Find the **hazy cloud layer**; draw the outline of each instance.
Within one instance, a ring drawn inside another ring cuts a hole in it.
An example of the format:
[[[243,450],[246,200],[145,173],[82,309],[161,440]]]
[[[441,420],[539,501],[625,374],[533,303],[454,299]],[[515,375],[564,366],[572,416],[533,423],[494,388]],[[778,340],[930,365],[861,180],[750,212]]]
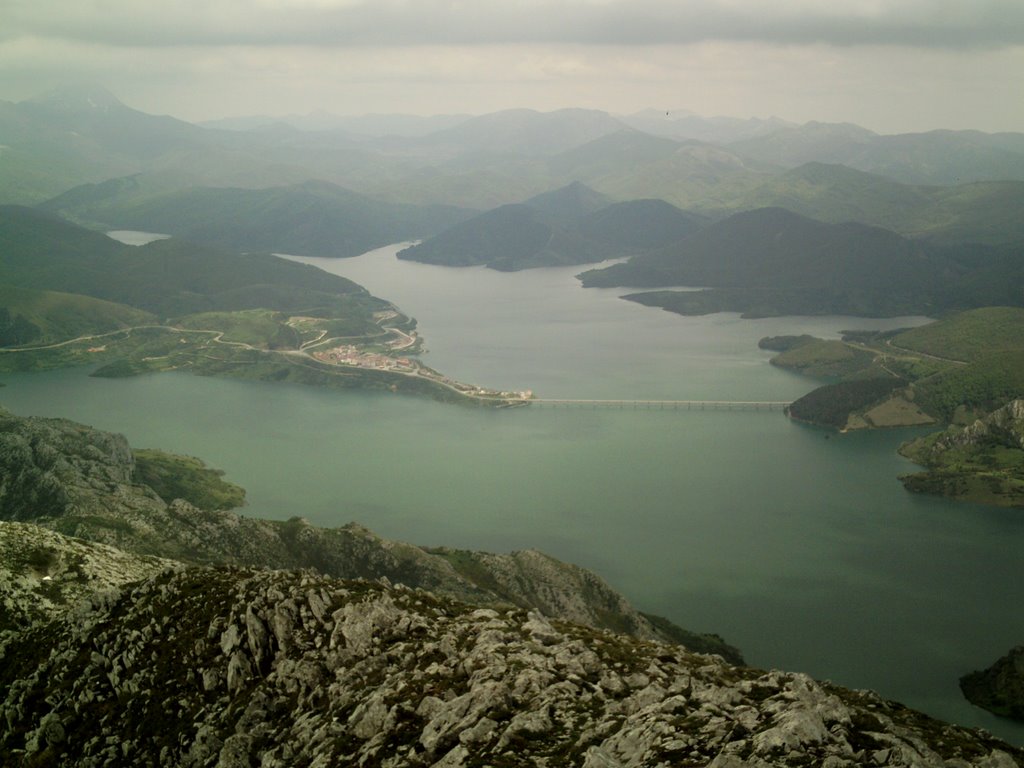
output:
[[[922,47],[995,47],[1024,44],[1024,4],[1019,0],[853,0],[838,3],[821,0],[568,0],[561,2],[498,0],[178,0],[161,4],[145,0],[10,0],[0,3],[0,36],[56,38],[122,46],[314,45],[318,46],[548,44],[620,45],[687,44],[703,41],[749,41],[779,44],[887,45]]]
[[[319,109],[348,114],[373,112],[480,113],[512,107],[543,109],[578,106],[623,113],[648,107],[692,110],[703,115],[778,116],[792,120],[852,121],[883,132],[973,127],[985,130],[1024,130],[1024,0],[171,0],[0,0],[0,100],[30,98],[69,80],[89,80],[106,86],[134,108],[196,120],[232,115],[301,113]]]

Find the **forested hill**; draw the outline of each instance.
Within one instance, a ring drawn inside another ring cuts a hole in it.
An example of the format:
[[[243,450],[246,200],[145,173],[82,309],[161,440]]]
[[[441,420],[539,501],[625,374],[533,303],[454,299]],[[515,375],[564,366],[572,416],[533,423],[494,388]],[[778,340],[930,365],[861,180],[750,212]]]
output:
[[[400,252],[399,258],[449,266],[486,265],[499,270],[512,271],[535,267],[583,264],[644,252],[680,240],[704,223],[703,217],[683,211],[661,200],[647,199],[615,203],[578,181],[565,187],[531,198],[522,203],[505,205],[461,223],[434,237]]]
[[[412,205],[380,201],[327,182],[317,181],[258,189],[187,186],[181,189],[165,188],[171,182],[159,174],[124,178],[77,187],[42,204],[39,208],[110,229],[134,229],[165,233],[196,242],[232,250],[265,251],[329,257],[350,257],[393,243],[431,236],[474,215],[476,211],[444,205]]]
[[[653,288],[698,285],[712,290],[696,292],[661,291],[630,296],[634,300],[686,314],[734,310],[757,316],[792,314],[850,314],[864,316],[890,316],[908,314],[934,314],[947,310],[994,304],[1020,305],[1024,300],[1017,281],[1024,269],[1021,246],[994,247],[969,245],[942,246],[909,239],[888,230],[856,223],[830,224],[816,221],[780,208],[766,208],[736,214],[697,231],[677,244],[635,257],[625,263],[581,274],[584,286]]]
[[[31,209],[17,206],[0,206],[0,282],[18,287],[81,294],[138,308],[166,317],[202,311],[262,308],[284,311],[312,310],[318,307],[337,307],[340,302],[371,299],[365,289],[350,280],[267,254],[239,255],[173,239],[157,241],[141,247],[125,246],[105,236]]]
[[[781,207],[811,218],[832,223],[855,221],[892,230],[902,235],[936,242],[955,243],[971,242],[998,245],[1024,240],[1024,222],[1020,215],[1024,202],[1024,181],[983,181],[945,186],[925,186],[902,184],[886,177],[860,171],[841,165],[811,162],[771,178],[755,189],[737,199],[731,206],[735,211],[771,207]]]

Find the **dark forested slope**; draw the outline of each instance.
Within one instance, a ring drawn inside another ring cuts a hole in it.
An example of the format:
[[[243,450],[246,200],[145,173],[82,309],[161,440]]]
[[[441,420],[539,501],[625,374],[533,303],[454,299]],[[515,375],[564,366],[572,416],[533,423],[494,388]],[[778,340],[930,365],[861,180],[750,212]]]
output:
[[[175,240],[160,240],[141,247],[126,246],[102,235],[34,210],[16,206],[0,206],[0,280],[7,284],[28,288],[82,294],[142,309],[166,317],[202,311],[259,308],[291,311],[327,307],[371,298],[363,288],[349,280],[267,254],[240,255]]]
[[[648,288],[679,286],[701,286],[714,290],[695,293],[661,292],[627,297],[689,315],[720,311],[739,311],[754,315],[806,314],[848,314],[870,316],[925,314],[996,303],[1013,304],[1024,302],[1024,292],[1009,277],[1021,272],[1024,254],[1020,247],[940,246],[908,239],[884,229],[856,223],[827,224],[778,208],[767,208],[736,214],[699,230],[675,245],[635,257],[625,263],[581,274],[585,286],[607,287],[624,286]]]
[[[543,266],[576,265],[643,252],[678,241],[702,225],[703,217],[683,211],[663,201],[649,199],[614,203],[578,181],[565,187],[531,198],[522,203],[506,205],[479,215],[400,253],[399,258],[450,266],[484,265],[507,271]]]
[[[379,201],[326,182],[311,181],[289,186],[254,189],[189,186],[170,190],[150,189],[136,179],[129,178],[73,189],[39,206],[43,209],[113,229],[135,229],[165,233],[196,242],[234,250],[282,252],[314,256],[349,257],[395,242],[429,237],[471,216],[476,212],[444,205],[417,206]]]

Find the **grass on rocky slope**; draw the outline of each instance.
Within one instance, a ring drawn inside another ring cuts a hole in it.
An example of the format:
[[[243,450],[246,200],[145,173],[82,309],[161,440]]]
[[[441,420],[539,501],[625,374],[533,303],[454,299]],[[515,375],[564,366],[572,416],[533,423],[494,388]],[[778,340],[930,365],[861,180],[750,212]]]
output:
[[[245,499],[244,489],[223,479],[224,471],[209,468],[200,459],[158,451],[142,449],[134,452],[136,463],[133,479],[150,487],[167,503],[180,498],[203,510],[228,510],[243,506]]]

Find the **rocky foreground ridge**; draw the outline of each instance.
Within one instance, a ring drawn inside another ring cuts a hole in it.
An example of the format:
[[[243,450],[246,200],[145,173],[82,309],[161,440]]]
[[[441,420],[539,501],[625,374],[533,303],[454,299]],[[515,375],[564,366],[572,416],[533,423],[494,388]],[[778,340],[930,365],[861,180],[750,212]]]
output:
[[[681,648],[553,620],[518,608],[479,608],[400,585],[335,579],[315,573],[224,567],[168,568],[142,581],[105,590],[55,620],[7,636],[0,643],[0,765],[292,767],[296,766],[585,766],[592,768],[636,766],[925,766],[997,768],[1024,765],[1024,753],[983,734],[939,722],[868,693],[845,690],[796,674],[740,667]]]
[[[164,497],[139,480],[134,456],[124,439],[61,420],[21,419],[0,412],[0,519],[0,638],[0,766],[295,766],[630,766],[821,766],[888,765],[999,768],[1024,765],[1024,753],[983,733],[942,723],[876,696],[813,681],[804,675],[752,669],[661,640],[684,631],[649,621],[594,575],[535,552],[500,555],[420,548],[381,539],[357,525],[327,531],[300,521],[260,521]],[[210,482],[185,470],[178,488]]]
[[[628,633],[643,639],[679,642],[696,651],[717,653],[732,661],[742,663],[740,652],[715,635],[687,631],[659,618],[645,616],[594,573],[532,550],[500,555],[442,548],[429,551],[413,545],[387,540],[355,523],[332,529],[318,528],[299,518],[279,522],[246,517],[229,510],[202,508],[182,498],[162,498],[153,488],[140,482],[135,457],[126,438],[62,419],[24,418],[0,410],[0,520],[30,522],[73,537],[108,545],[138,555],[167,558],[191,564],[227,564],[289,569],[313,568],[325,574],[342,578],[388,579],[478,605],[495,607],[512,605],[592,626]],[[198,486],[211,483],[209,477],[197,475],[192,479],[195,500],[207,497]]]

